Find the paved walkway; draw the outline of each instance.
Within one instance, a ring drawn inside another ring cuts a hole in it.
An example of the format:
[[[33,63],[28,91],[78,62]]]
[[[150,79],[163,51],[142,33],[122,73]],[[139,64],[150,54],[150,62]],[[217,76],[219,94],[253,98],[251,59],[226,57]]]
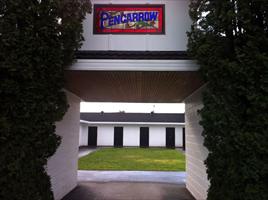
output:
[[[145,171],[88,171],[78,170],[78,186],[61,200],[195,200],[185,187],[186,172],[167,172]],[[79,148],[79,158],[95,151],[99,149]]]
[[[78,181],[83,182],[87,181],[94,182],[116,182],[114,181],[121,182],[150,182],[160,183],[181,184],[185,184],[186,173],[184,172],[167,172],[145,171],[87,171],[79,170],[78,173]]]
[[[149,183],[127,182],[113,182],[105,183],[97,182],[99,183],[91,182],[79,182],[78,186],[70,193],[61,200],[194,200],[190,193],[186,190],[185,185],[156,183]]]
[[[185,172],[166,172],[144,171],[83,171],[79,170],[78,173],[78,186],[71,192],[62,199],[65,200],[195,200],[185,187]]]
[[[85,147],[81,147],[80,146],[79,151],[78,157],[80,158],[89,154],[98,150],[100,148],[91,148]]]

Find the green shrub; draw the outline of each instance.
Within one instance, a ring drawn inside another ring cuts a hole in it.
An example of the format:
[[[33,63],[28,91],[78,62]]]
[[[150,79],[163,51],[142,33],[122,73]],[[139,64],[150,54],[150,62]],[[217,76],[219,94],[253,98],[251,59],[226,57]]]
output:
[[[83,0],[9,0],[1,0],[0,3],[0,199],[4,200],[8,199],[13,200],[45,200],[54,199],[51,190],[50,178],[47,176],[45,166],[49,157],[53,155],[60,142],[60,137],[55,134],[55,122],[61,120],[68,107],[65,94],[63,90],[64,86],[64,67],[72,63],[74,52],[80,45],[81,41],[82,26],[81,24],[86,12],[90,11],[90,2]]]
[[[191,0],[190,13],[193,20],[192,30],[188,33],[189,39],[189,52],[200,64],[203,77],[207,84],[207,90],[203,96],[204,107],[200,112],[202,118],[201,123],[204,129],[203,134],[205,139],[204,144],[210,152],[205,162],[209,179],[211,184],[208,193],[208,200],[261,200],[268,199],[268,93],[268,0],[241,0],[225,1]]]

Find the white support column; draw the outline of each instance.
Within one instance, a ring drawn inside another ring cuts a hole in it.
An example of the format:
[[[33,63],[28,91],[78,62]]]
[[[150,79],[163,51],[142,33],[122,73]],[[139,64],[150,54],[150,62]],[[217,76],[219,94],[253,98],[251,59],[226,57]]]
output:
[[[80,116],[80,98],[67,91],[66,93],[67,95],[69,106],[70,106],[62,121],[57,123],[56,134],[61,136],[62,140],[60,145],[56,152],[49,160],[47,166],[47,171],[51,178],[52,188],[54,195],[55,200],[59,200],[63,198],[69,192],[76,187],[77,183],[77,166],[78,152],[79,138]]]
[[[191,192],[194,197],[199,200],[205,200],[207,197],[207,191],[209,187],[209,182],[207,178],[206,167],[204,164],[204,161],[207,157],[208,153],[207,149],[203,145],[202,128],[199,124],[200,118],[197,112],[199,110],[203,107],[202,100],[202,92],[204,89],[203,87],[196,91],[190,96],[185,100],[186,106],[185,112],[186,128],[186,174],[187,172],[186,185],[187,189]]]

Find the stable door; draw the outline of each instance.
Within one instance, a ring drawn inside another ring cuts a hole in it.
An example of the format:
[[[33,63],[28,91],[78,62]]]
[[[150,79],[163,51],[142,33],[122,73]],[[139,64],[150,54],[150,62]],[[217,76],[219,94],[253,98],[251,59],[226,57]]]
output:
[[[123,127],[114,127],[114,147],[123,147]]]
[[[175,128],[166,128],[166,147],[169,148],[175,148]]]
[[[92,147],[96,147],[97,145],[97,127],[88,127],[88,146]]]
[[[140,127],[140,147],[147,148],[145,147],[149,147],[149,127]]]

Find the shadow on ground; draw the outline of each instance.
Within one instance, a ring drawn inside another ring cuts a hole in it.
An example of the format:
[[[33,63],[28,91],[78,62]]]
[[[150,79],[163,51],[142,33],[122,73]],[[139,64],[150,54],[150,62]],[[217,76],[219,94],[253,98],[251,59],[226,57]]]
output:
[[[156,183],[149,183],[127,182],[108,182],[104,183],[100,182],[80,182],[76,188],[61,200],[194,200],[191,194],[186,189],[184,184],[178,184]]]

